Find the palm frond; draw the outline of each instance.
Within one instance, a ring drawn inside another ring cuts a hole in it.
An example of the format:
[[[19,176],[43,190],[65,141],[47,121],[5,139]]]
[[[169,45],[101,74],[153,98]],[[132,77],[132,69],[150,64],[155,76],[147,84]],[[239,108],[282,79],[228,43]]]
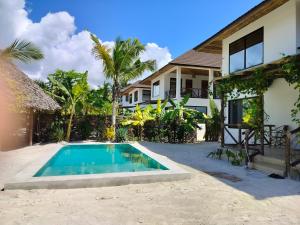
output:
[[[33,60],[39,60],[44,58],[44,56],[40,48],[39,48],[33,44],[33,43],[22,40],[15,40],[10,46],[3,50],[0,54],[3,57],[9,59],[9,60],[14,59],[21,61],[25,63],[28,63]]]
[[[91,39],[94,43],[94,45],[92,49],[92,53],[95,57],[96,58],[102,60],[104,67],[104,71],[105,75],[109,78],[113,78],[113,76],[115,72],[113,60],[110,54],[111,50],[102,44],[101,44],[99,40],[95,35],[91,34],[90,35]]]

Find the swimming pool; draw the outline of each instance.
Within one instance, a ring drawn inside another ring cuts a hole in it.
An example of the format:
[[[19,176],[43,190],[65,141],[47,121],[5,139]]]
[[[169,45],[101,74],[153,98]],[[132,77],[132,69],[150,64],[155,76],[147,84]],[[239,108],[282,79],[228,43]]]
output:
[[[153,171],[168,170],[168,168],[162,165],[150,157],[129,144],[73,144],[62,147],[44,166],[38,170],[34,177],[55,176],[73,175],[94,174],[114,173],[125,172]]]

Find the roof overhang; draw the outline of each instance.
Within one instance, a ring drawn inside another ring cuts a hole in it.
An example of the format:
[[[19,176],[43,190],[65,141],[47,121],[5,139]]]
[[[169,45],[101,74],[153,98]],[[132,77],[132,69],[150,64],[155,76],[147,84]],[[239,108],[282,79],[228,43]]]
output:
[[[264,0],[264,1],[248,11],[248,12],[244,14],[222,29],[214,35],[194,48],[194,50],[201,51],[199,52],[204,52],[218,54],[222,54],[222,40],[230,36],[246,26],[269,13],[289,1],[290,0]]]
[[[208,71],[209,69],[213,69],[217,71],[221,70],[220,69],[219,67],[211,67],[194,65],[184,64],[174,63],[170,63],[168,64],[157,71],[140,82],[143,84],[151,85],[151,81],[159,76],[164,74],[168,74],[173,72],[176,71],[177,67],[181,67],[181,73],[184,74],[199,75],[199,74],[208,76],[209,72]]]
[[[122,91],[121,89],[121,94],[124,95],[128,95],[132,90],[137,89],[144,89],[149,90],[152,88],[148,85],[141,84],[139,85],[129,85],[126,89],[125,87]]]

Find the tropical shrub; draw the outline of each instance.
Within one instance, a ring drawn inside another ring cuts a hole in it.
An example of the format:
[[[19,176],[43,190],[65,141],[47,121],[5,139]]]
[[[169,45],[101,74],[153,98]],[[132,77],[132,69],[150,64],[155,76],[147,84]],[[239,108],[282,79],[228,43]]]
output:
[[[50,130],[50,140],[56,142],[60,142],[64,140],[65,134],[63,127],[63,122],[59,120],[52,122]]]
[[[226,155],[229,162],[231,162],[232,165],[236,166],[240,166],[245,161],[245,157],[246,157],[243,151],[237,151],[239,152],[229,150],[228,148],[225,152]]]
[[[105,138],[110,141],[113,141],[115,138],[115,130],[113,126],[109,126],[111,127],[107,127],[105,131]]]
[[[93,128],[91,123],[88,117],[81,117],[83,118],[79,118],[79,120],[78,120],[75,128],[77,135],[76,135],[78,140],[85,140],[89,138],[90,138],[91,134],[92,134]]]
[[[116,141],[119,142],[126,142],[128,139],[128,129],[124,127],[119,127],[121,128],[116,129]]]
[[[134,112],[133,112],[122,121],[121,122],[122,125],[125,126],[133,126],[138,127],[139,137],[140,140],[143,140],[144,128],[144,126],[147,121],[154,120],[154,118],[151,113],[152,109],[152,107],[153,106],[149,105],[143,109],[138,105],[136,105],[136,108]]]
[[[210,110],[211,112],[211,116],[205,115],[205,122],[206,126],[205,139],[207,141],[218,141],[219,139],[221,127],[221,123],[220,112],[214,100],[210,98],[209,103]]]
[[[195,138],[195,132],[197,128],[201,129],[198,125],[199,123],[203,123],[204,119],[203,113],[196,111],[198,110],[191,109],[186,107],[186,103],[189,101],[189,96],[185,96],[180,102],[176,102],[169,98],[169,102],[171,106],[165,112],[162,119],[163,124],[163,128],[166,132],[167,138],[169,143],[175,143],[180,142],[178,143],[188,142]]]

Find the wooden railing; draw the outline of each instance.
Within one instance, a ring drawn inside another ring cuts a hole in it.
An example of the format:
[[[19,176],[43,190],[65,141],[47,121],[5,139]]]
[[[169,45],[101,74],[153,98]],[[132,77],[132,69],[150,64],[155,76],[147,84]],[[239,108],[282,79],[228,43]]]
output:
[[[186,96],[184,95],[189,95],[191,99],[192,98],[208,98],[208,91],[207,89],[195,88],[181,88],[180,95],[181,93],[181,97]],[[170,90],[165,92],[165,96],[171,98],[175,98],[176,96],[176,90],[172,89]]]
[[[252,146],[256,146],[259,144],[257,143],[258,139],[257,136],[260,136],[260,132],[244,124],[224,124],[224,131],[230,136],[234,143],[234,145],[238,145],[241,149],[245,143],[246,139],[245,131],[248,130],[248,141],[247,145]],[[271,146],[272,142],[272,135],[273,129],[276,125],[264,125],[264,131],[263,138],[264,142],[263,145],[267,145]],[[237,134],[237,138],[230,130],[231,129],[237,130],[238,136]],[[252,138],[253,139],[253,143],[249,143],[249,142]],[[225,141],[224,139],[224,144],[226,145]],[[260,143],[259,143],[260,146],[262,144]]]
[[[289,131],[287,130],[285,134],[286,141],[285,154],[285,171],[284,175],[287,176],[291,175],[290,174],[290,171],[291,167],[295,167],[296,165],[300,164],[300,159],[295,159],[294,162],[291,156],[291,153],[293,150],[291,146],[292,136],[295,135],[300,134],[300,127],[299,127],[291,131]]]

